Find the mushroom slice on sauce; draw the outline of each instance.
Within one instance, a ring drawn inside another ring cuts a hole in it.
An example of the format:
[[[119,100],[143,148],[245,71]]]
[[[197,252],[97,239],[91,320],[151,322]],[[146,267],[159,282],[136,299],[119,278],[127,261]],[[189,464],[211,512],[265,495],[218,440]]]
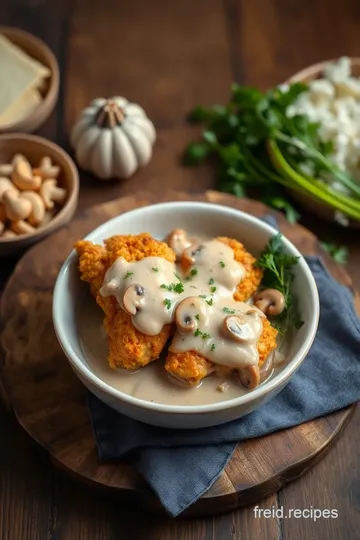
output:
[[[254,298],[254,303],[256,307],[266,314],[273,315],[277,315],[281,314],[285,307],[285,302],[284,295],[279,291],[275,289],[264,289],[257,293]]]
[[[253,338],[253,331],[250,325],[245,320],[241,315],[229,315],[224,319],[223,326],[224,331],[227,336],[228,337],[236,341],[243,343],[248,341]]]
[[[124,294],[123,299],[123,305],[124,309],[127,313],[131,315],[135,315],[139,310],[141,306],[141,303],[145,296],[145,288],[138,284],[133,284],[127,288]]]
[[[260,382],[260,371],[258,365],[250,365],[252,366],[247,366],[238,371],[238,376],[240,381],[243,386],[248,389],[253,389],[257,387]]]
[[[175,312],[175,322],[180,332],[185,333],[194,332],[199,324],[206,325],[208,321],[207,306],[204,300],[197,296],[192,296],[184,299],[178,305]]]
[[[193,241],[188,239],[186,231],[182,229],[175,229],[171,231],[166,240],[167,243],[171,249],[175,252],[177,260],[180,260],[185,250],[190,247]]]

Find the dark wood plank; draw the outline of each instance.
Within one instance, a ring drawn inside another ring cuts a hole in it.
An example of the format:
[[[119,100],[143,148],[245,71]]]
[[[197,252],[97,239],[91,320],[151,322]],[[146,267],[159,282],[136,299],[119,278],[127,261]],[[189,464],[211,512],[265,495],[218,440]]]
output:
[[[46,455],[39,450],[20,427],[12,416],[6,412],[2,404],[0,404],[1,432],[0,459],[1,466],[0,483],[0,540],[48,540],[50,535],[53,508],[52,491],[52,471]]]
[[[184,123],[184,114],[198,102],[212,102],[221,101],[226,97],[231,79],[225,23],[221,0],[205,0],[174,2],[166,0],[154,0],[150,2],[139,0],[107,0],[106,5],[96,0],[77,0],[75,4],[68,58],[67,110],[66,117],[68,129],[73,123],[76,116],[89,101],[98,96],[122,95],[142,105],[153,120],[157,128],[177,126]]]

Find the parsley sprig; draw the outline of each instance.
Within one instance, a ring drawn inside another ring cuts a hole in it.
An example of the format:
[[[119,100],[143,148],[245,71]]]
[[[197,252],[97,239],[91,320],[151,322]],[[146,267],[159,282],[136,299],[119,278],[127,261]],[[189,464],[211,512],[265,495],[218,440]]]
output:
[[[300,315],[296,309],[295,301],[291,291],[291,286],[294,278],[293,269],[298,261],[298,257],[289,255],[283,252],[282,247],[282,235],[279,233],[272,237],[255,264],[264,270],[263,278],[261,284],[261,289],[271,288],[279,290],[284,295],[285,305],[284,311],[279,315],[270,318],[272,324],[282,336],[290,326],[294,326],[299,329],[303,324]]]
[[[299,214],[289,201],[287,189],[293,190],[308,194],[311,198],[328,205],[351,218],[360,220],[360,187],[352,175],[341,170],[334,164],[331,144],[322,142],[318,134],[319,125],[304,115],[291,116],[288,112],[288,107],[304,92],[308,90],[307,84],[297,83],[273,88],[264,93],[254,88],[246,87],[236,84],[232,86],[230,99],[226,105],[222,106],[217,105],[207,108],[199,106],[194,109],[190,116],[190,121],[206,123],[201,142],[189,144],[185,157],[187,164],[196,165],[210,157],[217,168],[218,185],[221,190],[242,197],[249,193],[255,195],[268,205],[283,211],[290,222],[298,221]],[[346,187],[347,194],[333,189],[332,185],[322,181],[324,174]]]

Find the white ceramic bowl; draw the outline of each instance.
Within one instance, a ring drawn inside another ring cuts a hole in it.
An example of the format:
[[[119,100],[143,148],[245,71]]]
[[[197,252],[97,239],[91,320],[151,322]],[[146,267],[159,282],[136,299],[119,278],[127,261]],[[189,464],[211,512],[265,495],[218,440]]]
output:
[[[298,298],[300,312],[305,324],[295,334],[289,346],[287,364],[281,372],[251,392],[234,399],[214,404],[197,406],[180,406],[160,404],[145,401],[120,392],[104,382],[96,375],[90,369],[80,343],[77,327],[77,308],[83,296],[85,284],[80,281],[77,266],[77,257],[74,251],[69,255],[58,276],[54,291],[53,308],[54,327],[60,344],[74,371],[87,388],[100,399],[114,409],[137,420],[158,426],[178,428],[198,428],[216,425],[236,419],[254,410],[282,390],[304,359],[312,343],[316,333],[319,315],[319,302],[316,284],[306,262],[294,246],[284,237],[283,242],[285,250],[292,255],[301,256],[296,268],[293,292]],[[259,254],[273,234],[277,232],[273,228],[251,215],[226,207],[207,203],[189,202],[177,202],[147,206],[121,215],[103,224],[85,238],[99,244],[109,236],[117,234],[136,234],[149,231],[155,238],[161,239],[173,228],[183,228],[193,235],[226,236],[238,239],[255,255]]]

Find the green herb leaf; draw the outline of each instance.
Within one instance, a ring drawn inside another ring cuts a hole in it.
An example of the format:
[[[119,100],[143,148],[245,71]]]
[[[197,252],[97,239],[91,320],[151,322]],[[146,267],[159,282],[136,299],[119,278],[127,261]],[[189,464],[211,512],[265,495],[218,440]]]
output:
[[[196,314],[195,317],[195,319],[199,321],[199,314]]]
[[[206,303],[210,306],[214,305],[213,304],[213,299],[212,298],[207,300],[206,299]]]
[[[202,333],[200,330],[201,329],[196,329],[195,333],[194,331],[194,336],[197,337],[203,334]]]
[[[344,246],[340,246],[330,242],[320,242],[321,247],[331,256],[333,260],[339,264],[343,265],[347,263],[348,259],[348,248]]]
[[[220,260],[219,265],[223,268],[226,266],[224,262],[222,261],[221,262]]]
[[[215,286],[214,286],[210,287],[210,289],[211,293],[215,293],[217,289],[217,287]]]
[[[168,310],[171,308],[171,300],[167,298],[164,300],[164,304]]]
[[[211,151],[209,146],[205,143],[192,143],[188,145],[184,158],[185,165],[196,165],[200,163],[205,160]]]
[[[216,346],[215,346],[214,342],[211,346],[211,351],[214,351]]]
[[[271,238],[268,244],[261,254],[255,265],[264,270],[263,278],[261,284],[261,289],[272,288],[278,290],[283,294],[285,302],[285,309],[281,314],[270,318],[273,325],[283,335],[290,325],[297,327],[302,323],[300,316],[297,312],[294,299],[291,292],[291,286],[293,279],[293,269],[298,261],[298,257],[289,255],[283,252],[282,245],[282,235],[279,233]]]
[[[209,333],[203,333],[202,335],[202,339],[205,339],[203,340],[211,338],[211,334]]]
[[[209,285],[213,285],[214,283],[214,279],[212,278],[210,278],[208,282]]]
[[[159,269],[156,267],[152,267],[152,271],[157,272],[159,272]]]
[[[235,310],[231,310],[230,308],[226,307],[223,308],[223,312],[224,312],[228,314],[234,314],[235,312]]]
[[[130,272],[128,271],[125,276],[124,279],[125,279],[133,275],[133,272]]]

